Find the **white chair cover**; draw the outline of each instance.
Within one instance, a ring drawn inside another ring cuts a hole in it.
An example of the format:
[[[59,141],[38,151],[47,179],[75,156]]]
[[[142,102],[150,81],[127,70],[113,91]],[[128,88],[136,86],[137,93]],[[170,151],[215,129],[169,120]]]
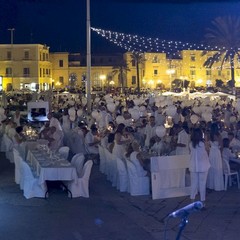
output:
[[[6,135],[8,134],[4,134],[3,137],[3,145],[5,150],[6,158],[12,163],[14,163],[13,153],[12,149],[13,151],[13,143],[11,139]]]
[[[68,189],[71,191],[73,199],[74,198],[79,197],[83,196],[81,197],[89,198],[89,180],[92,167],[93,163],[93,161],[92,160],[88,160],[84,165],[83,170],[83,176],[77,179],[79,180],[75,181],[71,181],[68,185]],[[70,197],[70,194],[69,195]]]
[[[21,166],[22,164],[21,170],[23,178],[23,189],[25,198],[27,198],[27,199],[35,197],[44,198],[47,191],[46,183],[44,182],[43,184],[39,185],[39,179],[34,177],[30,168],[28,164],[24,161],[22,161]]]
[[[109,149],[104,148],[104,152],[106,157],[107,175],[107,179],[111,181],[112,182],[112,186],[116,186],[117,188],[118,178],[117,167],[116,158],[112,153],[107,150]]]
[[[133,196],[142,195],[149,195],[150,191],[149,192],[150,184],[149,177],[145,176],[146,177],[139,177],[137,173],[137,170],[135,166],[131,161],[127,161],[127,167],[129,179],[130,194]]]
[[[106,173],[106,158],[105,154],[104,149],[101,145],[99,145],[99,149],[100,163],[99,169],[101,173]]]
[[[232,176],[235,176],[237,180],[238,189],[240,187],[239,182],[239,177],[238,172],[230,169],[230,165],[229,165],[228,161],[227,161],[223,159],[223,171],[225,180],[224,185],[225,183],[224,188],[225,192],[227,190],[228,180],[229,182],[229,186],[233,185],[232,184]]]
[[[21,178],[21,173],[20,169],[21,165],[20,161],[22,161],[22,159],[19,152],[18,153],[17,149],[13,148],[13,154],[15,166],[15,182],[18,184],[20,184]]]
[[[67,160],[68,159],[69,151],[70,150],[68,146],[62,146],[64,147],[60,147],[58,151],[61,156],[65,159]]]
[[[72,158],[71,163],[77,170],[78,177],[81,177],[82,176],[83,166],[85,158],[85,156],[81,153],[77,153],[79,154],[75,154]]]
[[[122,159],[118,158],[116,158],[117,168],[118,172],[119,188],[120,192],[124,192],[129,191],[128,174],[127,170],[126,165]]]

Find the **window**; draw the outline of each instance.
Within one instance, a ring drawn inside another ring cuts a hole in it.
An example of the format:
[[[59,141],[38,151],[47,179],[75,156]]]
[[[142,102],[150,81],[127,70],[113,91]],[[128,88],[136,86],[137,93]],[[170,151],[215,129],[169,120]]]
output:
[[[26,50],[24,52],[24,59],[27,60],[29,59],[29,52],[30,51]]]
[[[152,63],[158,63],[159,61],[159,60],[157,56],[154,56],[152,60]]]
[[[209,76],[211,75],[211,69],[207,69],[206,71],[206,75]]]
[[[136,76],[132,76],[132,85],[135,85],[136,83]]]
[[[156,69],[154,69],[154,76],[157,76],[158,74],[158,70]]]
[[[221,76],[221,70],[218,70],[218,76]]]
[[[7,60],[11,60],[12,58],[12,52],[11,51],[7,51]]]
[[[45,55],[45,53],[43,53],[43,61],[45,61],[46,60]]]
[[[136,65],[136,61],[133,59],[131,62],[132,66],[135,67]]]
[[[63,60],[59,60],[59,67],[63,67]]]
[[[40,77],[42,77],[42,68],[40,68]]]
[[[195,54],[191,54],[190,57],[191,62],[192,61],[196,61],[196,57]]]
[[[6,70],[6,77],[12,76],[12,68],[11,67],[7,67]]]
[[[45,69],[43,67],[43,77],[45,77]]]
[[[30,75],[30,68],[23,68],[23,73],[24,77],[29,77]]]
[[[62,85],[64,82],[64,77],[62,76],[59,77],[59,81]]]
[[[195,76],[196,74],[196,70],[190,70],[190,74],[191,76]]]

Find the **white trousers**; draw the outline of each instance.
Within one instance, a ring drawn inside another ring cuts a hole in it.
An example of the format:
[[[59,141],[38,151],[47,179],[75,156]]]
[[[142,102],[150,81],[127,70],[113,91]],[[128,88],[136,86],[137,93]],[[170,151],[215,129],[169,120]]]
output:
[[[198,192],[200,192],[200,199],[201,201],[205,201],[206,195],[206,184],[208,172],[191,172],[191,194],[190,198],[194,200]]]

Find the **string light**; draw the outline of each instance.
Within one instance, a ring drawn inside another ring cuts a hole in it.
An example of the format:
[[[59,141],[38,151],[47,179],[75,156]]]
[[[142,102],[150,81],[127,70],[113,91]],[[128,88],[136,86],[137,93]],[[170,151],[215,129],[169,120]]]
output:
[[[150,53],[164,53],[172,58],[185,58],[189,57],[189,51],[197,52],[198,51],[206,54],[201,54],[198,58],[198,62],[205,62],[208,58],[213,56],[216,52],[227,52],[226,47],[213,46],[179,41],[172,41],[162,40],[158,38],[143,37],[141,36],[122,33],[92,27],[91,29],[99,35],[104,38],[116,45],[126,50],[127,51],[132,52],[137,54]],[[190,63],[182,63],[184,67],[190,67],[193,63],[189,61],[185,61]],[[222,68],[222,69],[227,68],[231,68],[228,66],[229,62],[224,62]],[[148,54],[148,60],[153,60],[155,56],[154,54]],[[216,60],[214,60],[214,63],[221,62],[220,53]],[[219,69],[219,66],[214,66],[210,69]],[[235,68],[239,67],[240,63],[238,60]],[[236,49],[240,51],[240,48]],[[161,64],[165,64],[164,62]]]

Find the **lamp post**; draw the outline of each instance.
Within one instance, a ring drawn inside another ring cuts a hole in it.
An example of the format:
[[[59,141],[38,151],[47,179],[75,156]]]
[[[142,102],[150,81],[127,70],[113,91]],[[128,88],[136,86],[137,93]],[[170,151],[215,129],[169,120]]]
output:
[[[15,30],[15,28],[9,28],[8,31],[10,31],[11,35],[11,54],[12,68],[11,74],[12,82],[12,93],[13,91],[13,34]]]
[[[87,13],[86,24],[87,30],[86,28],[87,42],[87,57],[86,55],[87,61],[87,74],[86,85],[87,103],[87,111],[89,115],[91,112],[91,33],[90,16],[90,0],[87,0]]]

